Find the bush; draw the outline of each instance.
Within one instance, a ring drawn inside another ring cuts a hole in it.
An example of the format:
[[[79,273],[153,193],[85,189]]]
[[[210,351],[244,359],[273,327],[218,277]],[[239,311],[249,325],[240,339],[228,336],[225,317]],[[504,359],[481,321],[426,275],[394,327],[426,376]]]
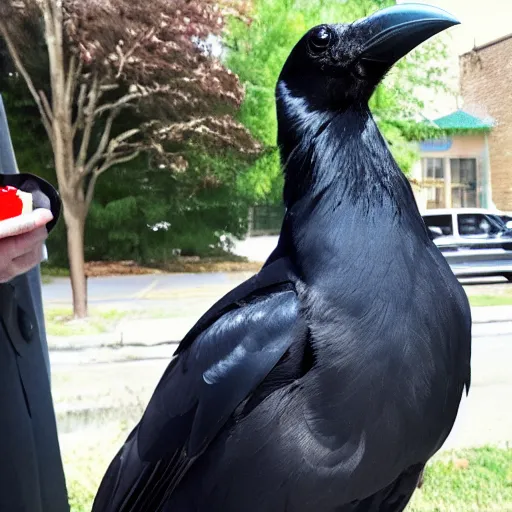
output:
[[[247,197],[239,194],[235,182],[225,184],[214,176],[207,179],[203,175],[208,174],[210,167],[221,166],[228,168],[236,164],[229,159],[220,161],[202,156],[196,166],[187,171],[188,175],[178,177],[168,171],[145,169],[112,169],[103,177],[88,216],[85,234],[85,261],[135,260],[140,263],[165,263],[173,259],[175,255],[210,257],[224,254],[229,248],[227,235],[243,236],[247,230]],[[67,255],[65,225],[62,219],[53,232],[48,242],[50,264],[54,266],[67,266]]]

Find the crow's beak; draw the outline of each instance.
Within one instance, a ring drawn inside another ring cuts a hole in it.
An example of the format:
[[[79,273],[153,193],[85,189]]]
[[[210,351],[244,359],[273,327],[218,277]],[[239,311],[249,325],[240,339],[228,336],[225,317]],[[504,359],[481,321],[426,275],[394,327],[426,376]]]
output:
[[[381,10],[366,18],[357,21],[354,25],[364,30],[369,35],[359,57],[365,60],[378,62],[391,66],[417,46],[434,35],[450,27],[460,23],[457,19],[442,9],[420,4],[402,4]]]

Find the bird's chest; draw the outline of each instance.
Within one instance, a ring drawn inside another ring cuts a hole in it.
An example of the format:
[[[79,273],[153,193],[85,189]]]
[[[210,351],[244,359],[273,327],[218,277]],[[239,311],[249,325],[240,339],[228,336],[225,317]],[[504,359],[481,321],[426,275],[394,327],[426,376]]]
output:
[[[320,437],[333,440],[334,445],[357,444],[361,432],[371,430],[376,438],[385,437],[390,445],[412,432],[432,443],[441,436],[447,422],[438,421],[452,414],[460,395],[461,380],[458,375],[460,332],[464,322],[456,290],[460,287],[451,273],[430,249],[427,243],[413,233],[414,223],[406,218],[387,225],[376,216],[363,227],[356,216],[340,217],[338,226],[328,229],[323,225],[324,217],[310,216],[318,231],[304,229],[295,238],[297,261],[303,277],[303,287],[300,294],[304,315],[308,324],[315,362],[308,384],[311,398],[306,407],[306,415],[312,417]]]
[[[386,286],[370,279],[370,286],[363,284],[363,291],[348,279],[350,293],[346,295],[331,288],[327,294],[312,288],[306,299],[311,339],[316,362],[310,382],[314,399],[308,406],[312,416],[321,419],[320,432],[343,443],[370,429],[375,436],[387,438],[391,443],[412,433],[435,441],[442,435],[438,428],[444,428],[442,420],[436,427],[435,422],[453,412],[446,409],[457,392],[450,382],[456,362],[456,341],[453,327],[450,323],[450,298],[442,291],[432,295],[416,292],[409,287]]]

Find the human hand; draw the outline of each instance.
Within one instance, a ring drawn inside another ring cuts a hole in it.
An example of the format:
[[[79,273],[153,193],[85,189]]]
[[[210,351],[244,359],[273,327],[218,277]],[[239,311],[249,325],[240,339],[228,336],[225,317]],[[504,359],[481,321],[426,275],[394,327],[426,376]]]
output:
[[[15,277],[28,271],[41,262],[43,255],[43,244],[48,234],[45,225],[53,219],[52,211],[41,208],[35,210],[29,214],[19,216],[0,221],[0,283],[4,283],[11,280]]]

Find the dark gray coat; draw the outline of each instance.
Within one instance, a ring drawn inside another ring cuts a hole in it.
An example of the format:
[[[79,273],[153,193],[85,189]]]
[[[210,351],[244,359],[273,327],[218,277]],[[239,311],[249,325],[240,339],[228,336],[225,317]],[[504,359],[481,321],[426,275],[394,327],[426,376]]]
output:
[[[50,385],[48,351],[43,316],[39,268],[36,268],[6,284],[0,284],[0,512],[69,512],[66,487],[57,434],[57,430]],[[0,185],[9,184],[18,186],[27,176],[14,174],[16,170],[4,109],[0,98],[0,173]],[[35,179],[44,190],[45,194],[51,196],[55,220],[59,214],[60,206],[57,195],[54,190],[41,180]]]

